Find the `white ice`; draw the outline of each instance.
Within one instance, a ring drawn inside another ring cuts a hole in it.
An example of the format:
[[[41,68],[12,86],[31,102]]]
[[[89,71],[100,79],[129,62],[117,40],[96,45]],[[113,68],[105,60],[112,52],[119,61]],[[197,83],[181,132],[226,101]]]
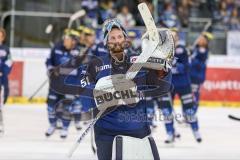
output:
[[[240,116],[240,108],[218,107],[209,108],[201,107],[199,111],[200,130],[204,141],[200,144],[196,143],[191,132],[190,128],[186,127],[187,126],[176,125],[177,131],[181,133],[181,139],[175,142],[174,146],[168,146],[163,143],[166,135],[162,122],[158,122],[158,128],[152,133],[155,139],[157,144],[161,160],[240,160],[240,122],[228,119],[227,115],[232,114]],[[45,105],[8,105],[4,107],[5,133],[0,139],[0,160],[68,160],[67,153],[79,135],[72,125],[70,131],[68,138],[65,140],[60,139],[58,131],[50,138],[45,138],[44,133],[48,126],[46,109]],[[91,150],[90,137],[90,133],[79,146],[71,159],[88,160],[96,159]]]

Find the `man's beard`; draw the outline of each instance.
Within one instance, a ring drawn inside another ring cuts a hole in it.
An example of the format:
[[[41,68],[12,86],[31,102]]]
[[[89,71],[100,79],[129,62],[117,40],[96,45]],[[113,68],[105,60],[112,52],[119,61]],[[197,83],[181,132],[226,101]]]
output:
[[[124,42],[120,43],[109,43],[107,44],[108,48],[111,53],[117,53],[125,51],[124,50],[124,45],[123,44]]]
[[[121,62],[124,60],[124,54],[123,56],[124,52],[124,49],[129,48],[131,44],[130,41],[124,41],[120,43],[107,43],[107,46],[109,50],[111,55],[116,61]],[[121,53],[122,58],[120,59],[118,59],[118,58]]]
[[[107,43],[107,46],[110,51],[110,52],[115,53],[123,52],[124,50],[125,49],[130,47],[131,46],[131,42],[129,40],[125,40],[125,41],[118,43]]]

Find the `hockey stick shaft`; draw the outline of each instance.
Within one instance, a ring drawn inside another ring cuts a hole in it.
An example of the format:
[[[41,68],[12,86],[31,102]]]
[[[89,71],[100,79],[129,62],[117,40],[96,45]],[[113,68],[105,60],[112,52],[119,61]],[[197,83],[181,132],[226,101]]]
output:
[[[28,101],[31,101],[38,92],[48,83],[48,79],[46,79],[38,88],[29,98]]]
[[[91,131],[91,147],[94,154],[96,153],[96,149],[94,145],[94,130],[92,126]],[[93,113],[92,111],[91,115],[92,119],[94,117]]]
[[[68,24],[68,28],[71,28],[72,27],[72,23],[77,19],[83,17],[86,13],[87,12],[83,9],[82,9],[78,11],[73,14],[70,18]]]
[[[213,23],[211,21],[207,22],[207,23],[204,27],[201,33],[195,40],[192,46],[191,47],[192,49],[196,47],[198,41],[200,36],[202,35],[202,33],[207,31],[211,25]]]
[[[104,113],[105,109],[103,110],[101,110],[89,125],[84,131],[78,139],[77,141],[74,145],[70,150],[68,154],[69,159],[71,157],[72,157],[73,154],[75,150],[76,150],[78,146],[84,138],[95,124],[99,118],[100,118],[103,113]]]

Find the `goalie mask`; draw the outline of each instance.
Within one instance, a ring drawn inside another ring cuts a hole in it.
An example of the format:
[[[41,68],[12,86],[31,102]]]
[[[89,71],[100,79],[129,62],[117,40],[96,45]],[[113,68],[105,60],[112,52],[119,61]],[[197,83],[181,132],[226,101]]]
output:
[[[124,53],[124,49],[128,48],[131,44],[129,40],[127,40],[127,34],[125,30],[121,24],[120,23],[118,19],[111,19],[105,21],[103,29],[104,37],[104,45],[107,46],[108,50],[109,50],[111,55],[115,60],[116,62],[120,62],[124,61],[124,55],[122,59],[118,57]],[[117,29],[117,31],[116,31],[113,29]]]

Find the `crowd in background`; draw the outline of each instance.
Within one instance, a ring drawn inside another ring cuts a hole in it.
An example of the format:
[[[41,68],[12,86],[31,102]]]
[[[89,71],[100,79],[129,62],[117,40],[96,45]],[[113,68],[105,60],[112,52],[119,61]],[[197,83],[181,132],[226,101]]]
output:
[[[137,9],[137,4],[141,2],[146,2],[151,11],[153,15],[157,13],[157,17],[154,18],[157,22],[159,24],[166,27],[180,27],[185,28],[189,26],[189,17],[206,18],[211,18],[214,23],[224,25],[223,29],[230,30],[240,30],[240,21],[239,17],[240,5],[240,0],[158,0],[156,5],[153,0],[120,0],[94,0],[90,1],[86,0],[82,0],[82,7],[86,10],[88,14],[85,20],[85,24],[96,24],[101,25],[106,18],[111,17],[115,17],[119,18],[123,25],[126,27],[140,26],[143,25],[142,19],[141,19]],[[156,10],[157,5],[157,11]]]

